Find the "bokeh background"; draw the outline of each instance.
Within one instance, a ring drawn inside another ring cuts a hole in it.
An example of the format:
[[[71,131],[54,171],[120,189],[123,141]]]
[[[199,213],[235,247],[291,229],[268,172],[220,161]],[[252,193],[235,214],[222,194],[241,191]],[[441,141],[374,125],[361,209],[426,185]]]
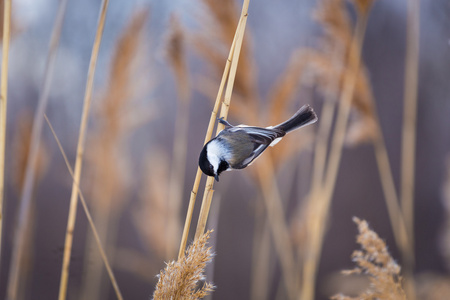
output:
[[[243,1],[110,1],[96,71],[81,185],[125,299],[148,299],[152,295],[159,271],[165,266],[164,261],[175,260],[200,152],[224,65]],[[334,1],[291,0],[277,1],[251,1],[244,45],[230,109],[229,122],[268,126],[289,118],[303,103],[313,105],[321,120],[321,110],[328,96],[326,74],[338,78],[332,71],[308,65],[317,53],[332,54],[338,51],[324,41],[331,36],[316,16],[320,6]],[[414,229],[415,274],[418,295],[437,281],[450,285],[450,191],[450,161],[447,157],[450,149],[450,2],[444,0],[420,1],[420,40],[414,198]],[[207,270],[207,279],[217,286],[212,299],[288,299],[284,290],[282,270],[267,223],[267,208],[257,174],[263,170],[264,159],[246,169],[223,174],[215,190],[208,227],[215,230],[210,241],[216,255]],[[12,12],[13,27],[9,65],[4,221],[0,271],[0,298],[5,298],[22,181],[34,112],[41,92],[49,42],[59,2],[55,0],[15,0]],[[356,248],[354,216],[365,219],[386,242],[393,257],[402,265],[401,254],[393,237],[376,161],[364,109],[352,109],[350,126],[331,203],[315,286],[316,299],[323,299],[361,284],[340,278],[339,270],[352,268],[351,253]],[[49,128],[46,124],[43,131],[26,248],[18,299],[52,299],[57,298],[72,180]],[[397,190],[400,185],[401,144],[405,71],[407,1],[375,0],[371,9],[362,51],[366,94],[371,94],[374,105],[369,107],[377,112]],[[46,112],[72,164],[75,158],[88,67],[101,0],[76,0],[68,3]],[[317,216],[305,214],[312,173],[318,123],[290,135],[266,155],[272,158],[290,241],[296,257],[301,257],[305,241],[304,220]],[[70,267],[68,299],[116,299],[98,254],[84,212],[79,204]],[[358,15],[351,0],[340,4],[352,29]],[[194,229],[201,200],[197,200],[193,221]]]

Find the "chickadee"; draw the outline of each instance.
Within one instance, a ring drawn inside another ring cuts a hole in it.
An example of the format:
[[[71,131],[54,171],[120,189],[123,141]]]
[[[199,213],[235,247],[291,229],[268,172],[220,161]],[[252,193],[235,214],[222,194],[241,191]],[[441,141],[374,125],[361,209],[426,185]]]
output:
[[[214,138],[207,143],[203,148],[200,154],[199,161],[199,166],[206,175],[214,177],[219,182],[219,176],[223,171],[235,169],[243,169],[249,165],[269,146],[273,146],[281,140],[287,133],[299,128],[313,123],[317,121],[317,116],[313,110],[309,105],[304,105],[288,120],[278,125],[264,128],[242,125],[234,126],[221,118],[219,122],[225,125],[227,128],[223,130]]]

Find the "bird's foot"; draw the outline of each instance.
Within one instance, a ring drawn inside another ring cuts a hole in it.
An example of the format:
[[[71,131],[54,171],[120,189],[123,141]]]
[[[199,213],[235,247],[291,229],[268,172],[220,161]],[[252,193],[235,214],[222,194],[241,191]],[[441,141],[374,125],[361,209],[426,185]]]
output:
[[[218,122],[226,126],[233,127],[233,125],[231,125],[228,121],[224,120],[224,117],[219,118],[216,120],[220,121]]]

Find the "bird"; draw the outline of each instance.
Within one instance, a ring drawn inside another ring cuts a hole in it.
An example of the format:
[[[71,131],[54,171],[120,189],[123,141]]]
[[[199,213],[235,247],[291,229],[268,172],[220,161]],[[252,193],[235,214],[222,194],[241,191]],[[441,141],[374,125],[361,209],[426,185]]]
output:
[[[233,126],[227,121],[222,118],[217,119],[221,124],[225,125],[225,129],[220,132],[217,136],[206,143],[200,153],[199,160],[199,167],[205,175],[214,177],[216,181],[219,181],[219,176],[223,171],[227,171],[245,168],[254,162],[269,146],[273,146],[279,142],[286,134],[297,129],[316,122],[318,118],[312,107],[308,105],[304,105],[290,118],[286,121],[275,126],[261,127],[242,125]]]

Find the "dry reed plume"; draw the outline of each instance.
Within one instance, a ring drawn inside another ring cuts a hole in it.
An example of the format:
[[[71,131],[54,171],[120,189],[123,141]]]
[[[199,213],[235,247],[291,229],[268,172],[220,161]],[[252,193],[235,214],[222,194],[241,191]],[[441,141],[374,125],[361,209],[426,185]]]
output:
[[[215,289],[212,283],[205,283],[199,288],[199,283],[205,279],[203,274],[207,263],[211,262],[213,255],[211,248],[206,246],[212,230],[203,234],[192,243],[185,252],[185,255],[177,260],[166,263],[166,268],[160,272],[158,281],[153,296],[153,300],[168,300],[172,299],[183,300],[193,300],[200,299],[206,296]]]
[[[400,275],[400,267],[391,256],[384,241],[379,237],[377,233],[370,229],[367,222],[356,217],[352,220],[358,225],[357,243],[361,245],[362,250],[355,250],[352,255],[352,259],[357,266],[352,270],[344,271],[345,274],[366,274],[370,280],[370,285],[366,290],[356,297],[352,297],[340,295],[333,296],[332,299],[339,300],[370,300],[374,299],[397,300],[406,300],[406,295],[402,287],[402,278]]]

